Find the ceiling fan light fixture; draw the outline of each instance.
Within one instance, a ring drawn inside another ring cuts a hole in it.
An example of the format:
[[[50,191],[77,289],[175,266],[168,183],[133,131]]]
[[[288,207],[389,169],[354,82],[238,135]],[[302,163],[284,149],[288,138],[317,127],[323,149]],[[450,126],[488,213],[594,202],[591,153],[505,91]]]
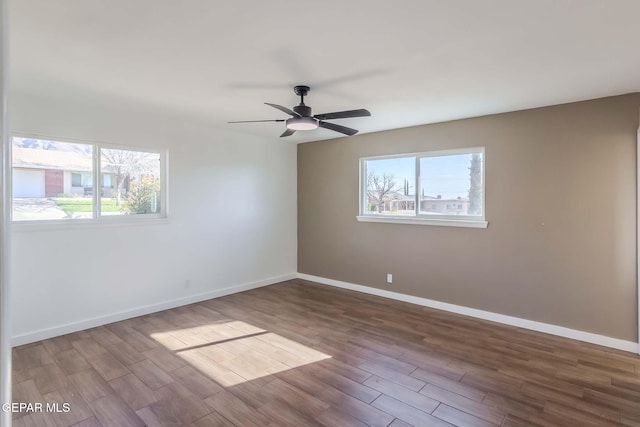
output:
[[[286,128],[298,131],[299,130],[312,130],[318,128],[318,120],[312,117],[294,117],[286,120]]]
[[[299,85],[294,87],[294,91],[300,98],[300,104],[290,109],[281,105],[265,102],[265,104],[291,116],[289,119],[261,120],[233,121],[228,123],[245,123],[268,122],[285,122],[286,129],[279,137],[288,137],[292,135],[297,131],[305,131],[317,129],[319,127],[350,136],[357,134],[359,130],[326,121],[329,120],[372,116],[368,110],[364,109],[342,111],[313,115],[311,107],[304,104],[304,98],[308,93],[310,89],[308,86]]]

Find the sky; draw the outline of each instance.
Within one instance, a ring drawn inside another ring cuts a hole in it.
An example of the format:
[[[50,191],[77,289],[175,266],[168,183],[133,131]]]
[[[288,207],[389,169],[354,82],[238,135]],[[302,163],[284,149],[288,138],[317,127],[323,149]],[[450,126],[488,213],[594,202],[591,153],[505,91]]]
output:
[[[44,150],[65,151],[74,151],[91,154],[92,150],[92,146],[89,144],[72,143],[55,141],[30,138],[12,137],[12,146],[19,147]]]
[[[424,190],[424,195],[436,197],[440,194],[444,199],[462,197],[467,199],[470,184],[469,175],[469,168],[472,154],[453,155],[432,157],[427,157],[420,159],[421,186]],[[367,161],[367,170],[379,174],[387,173],[393,175],[401,191],[405,179],[409,180],[410,189],[409,194],[415,194],[415,157],[374,160]]]

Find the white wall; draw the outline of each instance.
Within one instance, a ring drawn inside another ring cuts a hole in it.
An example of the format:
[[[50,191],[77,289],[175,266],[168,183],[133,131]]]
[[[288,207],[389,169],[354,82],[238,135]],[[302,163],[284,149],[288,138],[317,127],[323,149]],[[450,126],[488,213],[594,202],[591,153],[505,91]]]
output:
[[[13,229],[12,253],[13,327],[14,345],[130,315],[142,307],[152,305],[146,311],[164,307],[155,305],[178,299],[196,300],[199,294],[219,291],[230,287],[293,274],[296,269],[296,147],[294,143],[277,139],[259,139],[224,130],[217,130],[139,112],[127,111],[120,105],[80,105],[16,94],[12,99],[12,130],[61,139],[72,138],[142,147],[169,148],[169,220],[130,226]]]
[[[71,194],[72,190],[71,189],[72,178],[71,171],[64,170],[66,171],[62,172],[64,173],[63,182],[63,193],[67,194]]]

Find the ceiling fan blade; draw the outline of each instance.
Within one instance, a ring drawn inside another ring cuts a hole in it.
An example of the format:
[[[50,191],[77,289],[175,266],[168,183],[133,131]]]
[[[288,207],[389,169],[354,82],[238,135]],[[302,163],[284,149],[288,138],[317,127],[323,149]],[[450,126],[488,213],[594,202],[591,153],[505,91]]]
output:
[[[358,130],[343,126],[332,123],[321,121],[319,121],[318,126],[327,129],[337,132],[342,133],[349,136],[355,135],[358,131]]]
[[[267,122],[283,122],[286,120],[282,119],[277,119],[275,120],[258,120],[240,121],[231,121],[226,123],[248,123]]]
[[[314,117],[319,120],[325,120],[336,119],[349,118],[360,117],[371,116],[371,114],[368,110],[364,109],[359,109],[357,110],[352,110],[337,112],[327,113],[315,115]]]
[[[290,129],[288,128],[279,136],[282,137],[287,137],[295,133],[296,131],[294,129]]]
[[[269,103],[265,103],[265,104],[273,107],[294,117],[301,117],[300,114],[297,113],[292,110],[280,105]]]

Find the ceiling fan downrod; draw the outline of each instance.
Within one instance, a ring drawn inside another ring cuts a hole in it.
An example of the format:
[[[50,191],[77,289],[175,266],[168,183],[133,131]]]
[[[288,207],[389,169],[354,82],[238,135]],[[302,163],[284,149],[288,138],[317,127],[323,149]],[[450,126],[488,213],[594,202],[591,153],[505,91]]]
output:
[[[299,85],[294,87],[294,92],[299,95],[301,100],[299,105],[293,107],[293,111],[294,111],[303,117],[312,117],[312,109],[304,104],[304,98],[310,90],[309,86]]]

